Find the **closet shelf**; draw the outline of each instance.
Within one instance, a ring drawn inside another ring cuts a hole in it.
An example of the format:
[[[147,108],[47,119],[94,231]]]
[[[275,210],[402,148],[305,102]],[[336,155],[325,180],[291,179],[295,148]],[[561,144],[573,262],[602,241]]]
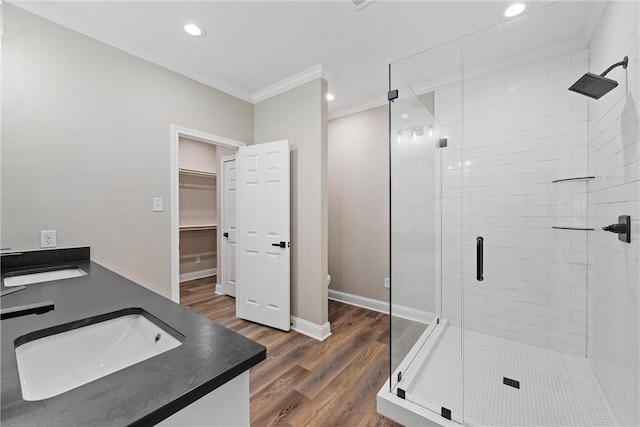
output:
[[[589,228],[571,227],[566,227],[552,226],[553,229],[572,230],[592,231],[594,231],[594,228]]]
[[[588,176],[584,177],[580,177],[568,178],[563,179],[553,180],[552,183],[566,182],[577,181],[587,181],[593,179],[595,179],[595,176]]]
[[[216,230],[217,228],[217,224],[206,224],[204,225],[180,225],[179,228],[181,232],[184,231],[197,231]]]
[[[209,177],[214,178],[218,175],[214,172],[208,172],[189,169],[181,168],[179,168],[179,174],[198,176]]]
[[[214,259],[217,255],[217,251],[207,251],[209,252],[191,253],[183,255],[180,255],[180,259],[186,260],[190,259],[194,259],[198,257],[214,257]]]

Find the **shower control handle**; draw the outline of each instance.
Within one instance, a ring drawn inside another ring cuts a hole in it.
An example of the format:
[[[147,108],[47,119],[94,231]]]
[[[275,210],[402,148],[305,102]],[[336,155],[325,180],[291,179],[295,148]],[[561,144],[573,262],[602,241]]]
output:
[[[616,233],[626,232],[626,225],[616,224],[612,224],[601,228],[605,231]]]
[[[484,241],[483,237],[479,236],[476,240],[477,258],[477,270],[476,279],[479,281],[483,281],[483,241]]]
[[[626,215],[622,215],[618,217],[618,223],[609,225],[601,228],[606,231],[618,234],[618,239],[623,242],[630,243],[631,241],[631,220],[630,216]]]

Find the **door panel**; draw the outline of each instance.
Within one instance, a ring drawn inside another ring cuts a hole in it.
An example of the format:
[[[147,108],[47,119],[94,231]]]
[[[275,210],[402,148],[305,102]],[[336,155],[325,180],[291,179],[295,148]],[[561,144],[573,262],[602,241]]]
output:
[[[290,330],[290,298],[289,199],[289,148],[286,140],[240,148],[238,155],[238,182],[237,186],[238,206],[237,240],[238,250],[238,278],[236,308],[236,316],[252,321],[285,330]]]

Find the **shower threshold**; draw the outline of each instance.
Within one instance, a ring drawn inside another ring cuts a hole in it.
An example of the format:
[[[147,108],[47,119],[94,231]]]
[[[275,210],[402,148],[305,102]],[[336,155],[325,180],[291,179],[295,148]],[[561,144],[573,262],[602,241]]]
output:
[[[496,426],[553,425],[575,425],[588,426],[619,425],[599,383],[585,358],[455,327],[441,320],[430,335],[418,341],[408,356],[412,360],[409,365],[399,365],[403,372],[402,379],[391,393],[388,381],[378,394],[378,412],[405,425],[492,425]],[[441,416],[443,408],[451,411],[451,420]],[[398,387],[404,391],[405,399],[398,397]],[[464,333],[464,344],[460,336]],[[463,383],[463,363],[464,367],[464,388]]]

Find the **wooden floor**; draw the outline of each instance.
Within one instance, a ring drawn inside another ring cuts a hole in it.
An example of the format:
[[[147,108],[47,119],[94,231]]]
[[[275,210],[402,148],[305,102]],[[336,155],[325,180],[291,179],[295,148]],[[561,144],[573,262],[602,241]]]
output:
[[[293,331],[284,332],[240,319],[235,316],[235,299],[214,294],[214,280],[210,277],[181,284],[181,303],[199,313],[267,347],[267,359],[250,370],[250,405],[252,426],[398,426],[400,425],[376,413],[376,394],[389,376],[389,319],[387,315],[329,300],[329,320],[331,325],[332,335],[323,343]]]

